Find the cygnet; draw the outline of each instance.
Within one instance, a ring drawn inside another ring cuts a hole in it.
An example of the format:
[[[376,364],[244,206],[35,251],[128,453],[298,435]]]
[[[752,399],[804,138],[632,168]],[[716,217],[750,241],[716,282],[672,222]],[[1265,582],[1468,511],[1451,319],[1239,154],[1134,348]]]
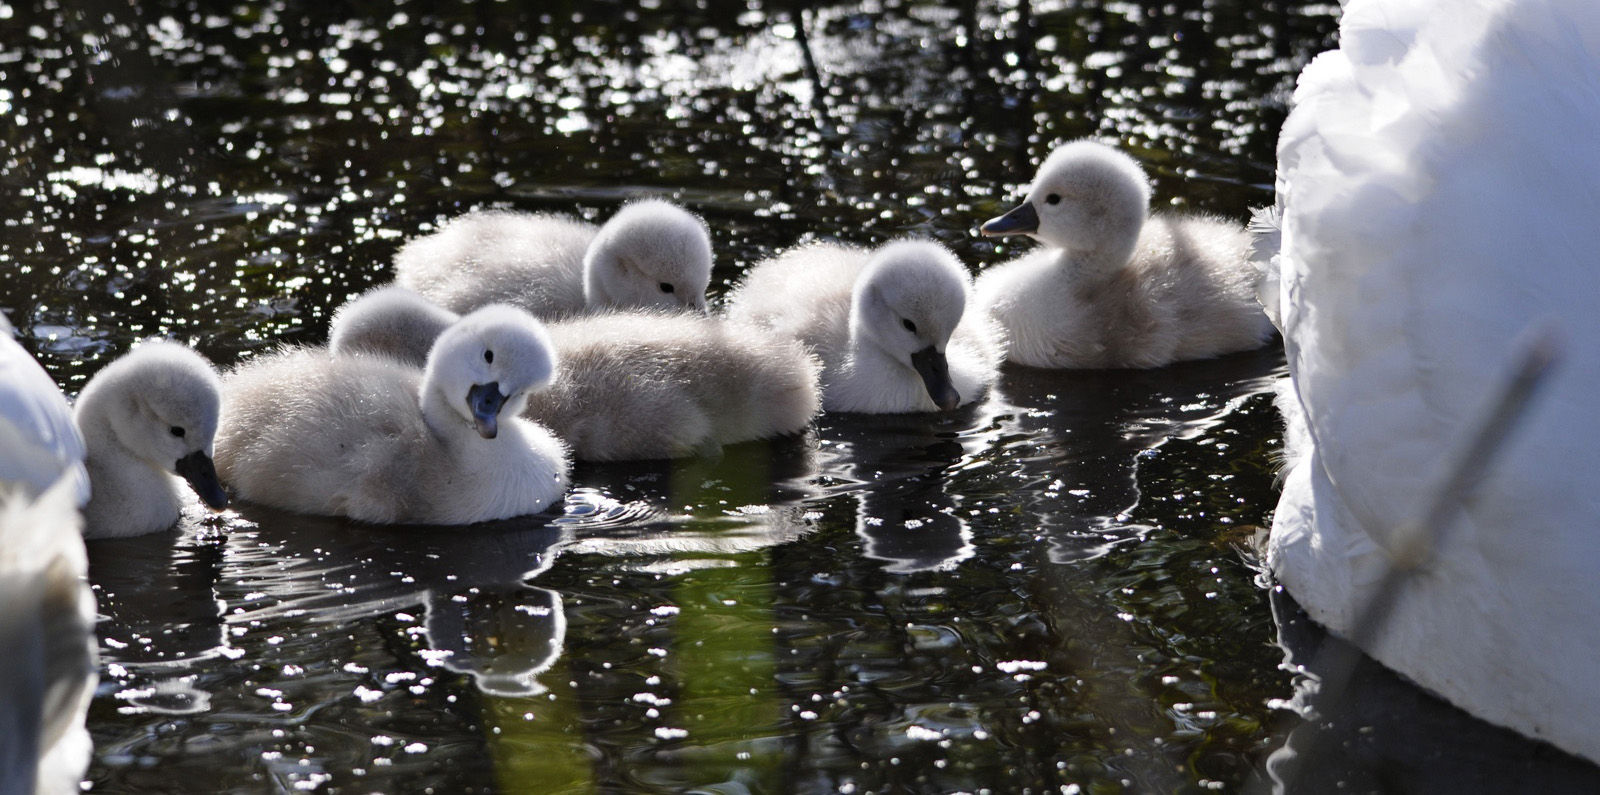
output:
[[[712,267],[712,251],[708,228],[701,218],[669,202],[653,199],[630,202],[600,228],[566,215],[498,210],[482,210],[456,218],[432,234],[408,242],[395,257],[396,283],[419,293],[452,312],[463,313],[491,303],[510,303],[546,320],[617,308],[652,308],[704,312]]]
[[[247,362],[224,377],[226,407],[218,440],[218,471],[242,499],[305,513],[344,516],[365,522],[460,525],[537,513],[561,498],[568,485],[567,449],[549,430],[517,416],[531,393],[546,388],[556,376],[557,360],[543,326],[525,312],[511,306],[491,305],[467,315],[447,328],[432,347],[424,368],[380,356],[339,357],[322,348],[291,348]]]
[[[1044,368],[1148,368],[1262,347],[1274,337],[1274,329],[1255,297],[1260,272],[1250,261],[1251,239],[1243,226],[1203,215],[1149,214],[1150,187],[1143,169],[1128,155],[1095,141],[1081,140],[1060,146],[1043,162],[1023,204],[980,227],[984,236],[1029,235],[1044,247],[986,270],[976,279],[977,304],[1004,328],[1010,362]]]
[[[951,252],[932,241],[907,240],[888,243],[875,251],[839,244],[812,244],[755,265],[728,298],[728,316],[801,341],[822,360],[823,408],[830,412],[900,413],[950,410],[983,397],[995,379],[1003,353],[994,328],[982,314],[967,311],[970,283],[966,270]]]

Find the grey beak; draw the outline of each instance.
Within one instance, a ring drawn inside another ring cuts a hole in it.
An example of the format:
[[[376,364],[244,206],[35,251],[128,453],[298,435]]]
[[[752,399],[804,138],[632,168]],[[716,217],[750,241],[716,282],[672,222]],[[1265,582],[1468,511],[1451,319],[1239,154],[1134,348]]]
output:
[[[176,461],[174,469],[176,473],[186,481],[207,506],[214,510],[223,510],[228,505],[228,497],[218,476],[212,459],[202,451],[196,451]]]
[[[480,436],[486,439],[494,439],[498,434],[498,415],[506,400],[506,396],[501,394],[496,381],[485,384],[477,384],[470,388],[467,397],[467,402],[472,415],[475,427]]]
[[[930,397],[940,410],[948,411],[956,408],[960,402],[960,397],[951,380],[945,355],[937,350],[932,345],[912,354],[911,359],[913,367],[922,378]]]
[[[1036,210],[1031,202],[1026,202],[1003,215],[987,222],[981,226],[980,233],[985,236],[1001,236],[1034,233],[1039,227],[1039,218]]]

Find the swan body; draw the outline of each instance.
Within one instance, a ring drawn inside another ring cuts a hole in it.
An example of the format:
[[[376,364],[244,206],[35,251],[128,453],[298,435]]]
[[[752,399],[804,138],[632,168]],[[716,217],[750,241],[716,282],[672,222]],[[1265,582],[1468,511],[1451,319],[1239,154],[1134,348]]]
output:
[[[567,216],[496,210],[477,211],[452,220],[436,232],[407,243],[395,257],[396,284],[418,292],[451,312],[464,313],[493,302],[516,305],[545,320],[614,308],[687,309],[704,312],[713,262],[708,227],[699,217],[664,200],[640,200],[625,205],[600,228]]]
[[[1361,604],[1399,557],[1398,530],[1420,514],[1443,475],[1441,468],[1510,373],[1519,338],[1531,324],[1553,324],[1565,340],[1556,369],[1459,511],[1425,569],[1406,575],[1386,623],[1364,628],[1367,654],[1469,712],[1600,763],[1594,649],[1600,648],[1600,618],[1591,584],[1600,556],[1594,518],[1600,515],[1600,462],[1593,450],[1600,428],[1592,397],[1600,391],[1600,318],[1592,308],[1600,283],[1593,259],[1600,246],[1600,149],[1585,144],[1600,127],[1600,12],[1560,0],[1476,0],[1393,3],[1351,0],[1343,11],[1340,48],[1318,56],[1303,72],[1278,147],[1278,200],[1283,215],[1277,298],[1292,381],[1278,400],[1288,420],[1288,466],[1268,545],[1268,566],[1309,614],[1338,635],[1352,634]]]
[[[562,364],[562,377],[545,390],[531,395],[523,416],[543,424],[570,445],[576,459],[598,461],[681,457],[715,451],[723,445],[796,433],[804,429],[819,410],[818,364],[798,342],[717,318],[684,313],[615,312],[548,323],[549,338]],[[417,349],[425,350],[453,316],[416,294],[397,287],[376,289],[344,306],[336,315],[329,348],[337,356],[369,354],[415,361]]]
[[[335,357],[323,349],[293,348],[245,363],[224,377],[226,408],[218,438],[218,471],[243,499],[305,513],[342,516],[373,523],[468,524],[540,512],[561,497],[568,484],[567,450],[547,429],[517,417],[530,392],[545,388],[555,375],[556,360],[543,327],[524,311],[494,304],[462,317],[438,338],[423,369],[386,357]]]
[[[0,487],[0,607],[0,642],[5,650],[0,656],[0,791],[8,793],[77,793],[92,752],[92,742],[84,723],[98,677],[94,638],[95,602],[87,583],[87,563],[76,502],[80,481],[70,473],[36,496],[20,483]]]
[[[77,399],[74,419],[84,438],[91,495],[83,510],[85,537],[126,537],[166,530],[176,524],[182,514],[180,476],[209,507],[218,511],[228,504],[212,460],[220,407],[219,378],[210,363],[188,347],[168,341],[146,341],[91,377]]]
[[[1058,147],[1041,166],[1022,206],[982,226],[985,236],[1028,234],[1045,247],[984,271],[975,282],[976,303],[1003,327],[1010,362],[1042,368],[1148,368],[1261,347],[1272,338],[1273,328],[1254,298],[1259,272],[1249,263],[1250,237],[1242,227],[1203,215],[1149,214],[1150,188],[1142,168],[1128,155],[1095,141],[1081,140]]]
[[[74,482],[75,505],[81,506],[89,499],[89,479],[83,463],[85,452],[83,439],[72,418],[72,410],[56,383],[39,364],[12,336],[13,328],[0,313],[0,485],[15,484],[23,488],[30,497],[39,495],[65,474],[70,474]]]
[[[983,397],[995,378],[1003,354],[993,326],[979,313],[966,311],[971,284],[964,267],[949,250],[931,241],[894,241],[874,251],[837,244],[812,244],[755,265],[729,297],[729,317],[797,339],[813,350],[822,361],[823,408],[831,412],[898,413],[950,410]]]

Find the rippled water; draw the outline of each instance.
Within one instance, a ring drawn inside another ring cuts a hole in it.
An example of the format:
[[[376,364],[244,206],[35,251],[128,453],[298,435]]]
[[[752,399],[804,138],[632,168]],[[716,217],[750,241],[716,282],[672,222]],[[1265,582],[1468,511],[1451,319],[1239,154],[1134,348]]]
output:
[[[1244,788],[1297,724],[1273,611],[1250,550],[1276,499],[1271,470],[1280,430],[1268,393],[1283,356],[1274,349],[1151,372],[1010,371],[990,401],[946,416],[823,416],[803,438],[729,448],[719,460],[581,466],[562,512],[461,529],[373,528],[242,505],[221,517],[190,516],[176,533],[90,544],[91,578],[99,599],[102,681],[91,710],[93,788],[106,791],[583,792],[1146,792]],[[604,217],[630,196],[673,196],[711,221],[718,296],[753,262],[805,239],[874,243],[909,233],[941,239],[977,270],[1018,250],[974,236],[975,225],[1009,207],[1051,144],[1086,134],[1121,140],[1150,170],[1159,204],[1237,217],[1269,200],[1274,142],[1294,73],[1332,40],[1337,5],[1293,1],[767,4],[723,0],[522,4],[441,0],[384,6],[280,1],[224,6],[178,2],[0,4],[0,269],[0,304],[69,394],[108,360],[148,335],[188,341],[223,366],[283,342],[321,343],[333,308],[388,276],[395,247],[469,207],[500,205]]]

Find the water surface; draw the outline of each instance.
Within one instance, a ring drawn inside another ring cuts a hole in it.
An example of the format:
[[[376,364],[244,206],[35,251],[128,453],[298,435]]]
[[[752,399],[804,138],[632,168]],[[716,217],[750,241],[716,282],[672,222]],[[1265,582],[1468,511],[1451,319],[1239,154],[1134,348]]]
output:
[[[1269,390],[1284,364],[1278,347],[1145,373],[1010,370],[988,401],[945,415],[823,417],[803,437],[728,448],[720,459],[579,466],[567,504],[546,515],[466,528],[377,528],[242,505],[219,517],[194,512],[175,533],[89,544],[103,674],[89,718],[97,749],[88,784],[97,791],[562,792],[1129,792],[1237,790],[1259,783],[1299,720],[1276,621],[1252,546],[1277,500],[1271,473],[1280,433]],[[1149,169],[1159,206],[1236,218],[1271,199],[1273,147],[1294,73],[1333,39],[1336,5],[1295,1],[769,4],[719,0],[526,4],[437,0],[396,4],[96,2],[71,6],[0,3],[0,214],[0,305],[68,393],[143,337],[190,342],[222,367],[283,343],[322,343],[331,311],[360,290],[388,281],[394,249],[466,209],[489,206],[568,212],[599,221],[633,196],[668,196],[705,215],[714,229],[716,298],[754,262],[807,239],[869,244],[915,234],[946,242],[976,271],[1029,245],[977,238],[974,226],[1014,204],[1038,160],[1058,141],[1094,135],[1129,148]],[[1380,790],[1396,779],[1368,776],[1403,749],[1359,741],[1324,780]],[[1510,782],[1569,762],[1535,745]],[[1470,722],[1409,690],[1441,722],[1437,734],[1459,735]],[[1492,733],[1478,747],[1515,745]]]

